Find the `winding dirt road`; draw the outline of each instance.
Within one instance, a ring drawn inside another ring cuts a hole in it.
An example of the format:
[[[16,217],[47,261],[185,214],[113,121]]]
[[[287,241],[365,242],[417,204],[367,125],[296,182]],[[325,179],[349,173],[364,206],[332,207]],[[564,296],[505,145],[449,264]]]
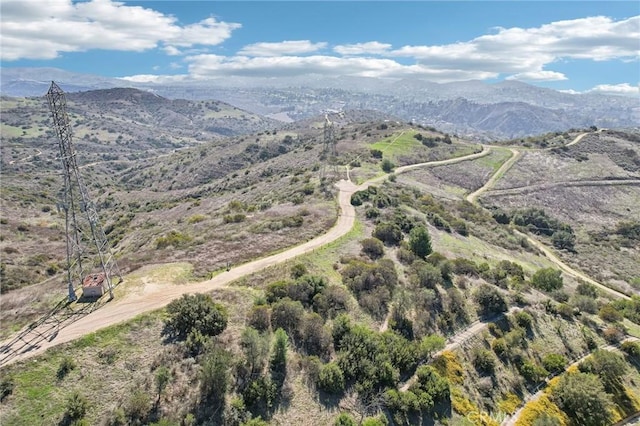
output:
[[[542,252],[547,258],[564,272],[574,277],[587,282],[615,297],[630,300],[630,297],[625,294],[610,288],[592,279],[585,274],[574,269],[562,261],[548,248],[542,243],[536,239],[515,229],[512,230],[517,236],[525,238],[528,242]],[[521,153],[515,149],[511,149],[512,155],[494,174],[483,186],[474,192],[466,196],[466,200],[477,205],[477,201],[480,196],[492,188],[495,184],[515,163],[521,157]],[[571,142],[567,146],[576,144],[589,133],[581,133]],[[630,183],[635,185],[635,180]]]
[[[36,345],[25,344],[29,339],[29,334],[36,336],[41,334],[37,328],[31,330],[21,339],[11,339],[0,344],[3,353],[8,355],[2,361],[2,366],[40,354],[47,349],[73,340],[106,327],[129,320],[142,313],[162,308],[172,301],[188,293],[206,292],[227,286],[231,282],[275,264],[285,262],[336,240],[350,231],[355,221],[355,209],[350,202],[353,193],[366,188],[373,184],[387,179],[388,175],[382,175],[357,186],[350,181],[342,180],[335,185],[339,188],[338,201],[340,211],[335,225],[324,234],[309,241],[279,253],[238,266],[207,281],[182,285],[156,285],[146,288],[140,293],[128,294],[121,299],[115,299],[80,319],[58,330],[49,339],[39,339]],[[395,170],[396,175],[421,167],[446,165],[476,159],[486,155],[491,151],[487,146],[481,152],[451,159],[422,163],[400,167]]]

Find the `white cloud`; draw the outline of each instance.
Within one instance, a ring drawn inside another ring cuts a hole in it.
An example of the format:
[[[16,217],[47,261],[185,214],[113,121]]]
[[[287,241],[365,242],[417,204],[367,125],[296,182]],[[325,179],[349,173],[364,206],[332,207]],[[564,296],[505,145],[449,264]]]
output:
[[[356,55],[373,54],[378,55],[382,54],[387,53],[392,46],[391,44],[382,43],[375,41],[370,42],[362,43],[340,45],[336,46],[332,49],[337,53],[343,55]]]
[[[640,36],[640,15],[619,21],[615,21],[607,17],[598,16],[572,20],[560,21],[533,28],[498,28],[496,34],[484,35],[471,40],[447,45],[425,46],[405,46],[387,53],[389,56],[408,57],[415,57],[419,62],[434,68],[460,69],[513,74],[512,78],[535,80],[557,80],[567,78],[561,73],[545,70],[545,66],[562,59],[587,59],[598,61],[616,59],[627,60],[632,59],[637,60],[640,53],[638,43]]]
[[[490,73],[459,70],[447,70],[433,69],[420,64],[410,65],[403,65],[391,59],[351,57],[341,57],[318,55],[301,57],[295,56],[265,57],[257,57],[239,56],[229,57],[211,54],[201,54],[187,57],[190,75],[198,79],[215,78],[234,75],[249,77],[288,77],[302,75],[315,75],[336,76],[343,75],[369,77],[394,78],[413,76],[421,77],[443,82],[476,79],[484,79],[496,77],[496,73]]]
[[[142,51],[155,48],[162,44],[170,54],[178,54],[176,47],[190,47],[196,45],[217,45],[230,37],[233,30],[239,28],[241,24],[220,22],[211,17],[197,23],[184,26],[179,25],[176,18],[142,6],[132,6],[112,0],[96,0],[74,3],[70,0],[3,0],[2,5],[1,25],[2,60],[35,59],[54,59],[62,52],[75,52],[93,49],[102,49],[126,51]]]
[[[325,48],[328,44],[324,42],[314,43],[308,40],[299,40],[295,41],[285,41],[274,43],[265,42],[248,45],[242,48],[238,53],[239,55],[256,56],[266,57],[312,53]]]
[[[507,77],[506,80],[533,81],[556,81],[567,80],[567,77],[562,73],[557,72],[553,71],[542,70],[540,71],[525,72],[512,75]]]
[[[173,46],[165,46],[163,49],[166,54],[170,56],[177,56],[182,54],[182,52],[177,48]]]
[[[179,82],[184,81],[188,79],[188,75],[166,75],[144,74],[131,76],[121,77],[119,78],[128,82],[141,83],[150,83],[165,84]]]
[[[628,83],[623,83],[614,85],[606,84],[598,85],[591,89],[586,91],[586,93],[598,93],[620,95],[633,95],[637,96],[640,95],[640,83],[634,86]]]

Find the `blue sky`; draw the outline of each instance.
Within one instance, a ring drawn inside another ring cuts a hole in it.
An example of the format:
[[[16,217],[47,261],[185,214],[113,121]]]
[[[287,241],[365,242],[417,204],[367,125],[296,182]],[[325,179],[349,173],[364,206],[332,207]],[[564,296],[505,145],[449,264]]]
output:
[[[1,0],[1,54],[3,67],[52,67],[138,81],[168,82],[195,79],[219,79],[231,76],[251,77],[334,76],[344,75],[389,78],[418,78],[436,82],[447,82],[477,79],[489,82],[512,79],[566,91],[583,92],[590,91],[639,95],[640,7],[639,2],[551,1],[398,2],[332,1],[257,1],[217,1]]]

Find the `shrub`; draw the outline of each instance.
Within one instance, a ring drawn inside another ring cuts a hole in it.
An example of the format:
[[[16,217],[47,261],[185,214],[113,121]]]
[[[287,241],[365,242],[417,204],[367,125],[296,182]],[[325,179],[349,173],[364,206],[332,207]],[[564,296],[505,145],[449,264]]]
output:
[[[548,371],[547,371],[542,367],[530,361],[524,361],[519,367],[520,374],[528,381],[532,383],[538,383],[542,381],[548,375]]]
[[[487,350],[482,349],[474,352],[473,364],[477,371],[482,374],[493,374],[495,369],[495,365],[496,361],[493,355]]]
[[[426,228],[422,226],[416,226],[410,231],[409,238],[409,247],[414,254],[418,257],[424,259],[432,252],[431,242],[429,234]]]
[[[268,331],[270,328],[270,310],[269,306],[265,305],[256,305],[251,308],[248,319],[248,325],[260,331]]]
[[[227,312],[223,305],[215,303],[209,295],[199,293],[192,295],[184,295],[179,299],[173,301],[166,307],[169,317],[165,322],[165,326],[164,333],[174,337],[183,338],[187,336],[191,331],[195,329],[206,336],[214,336],[219,334],[227,327]]]
[[[612,304],[607,304],[600,309],[598,313],[599,317],[608,322],[614,323],[619,322],[623,320],[623,316]]]
[[[301,263],[297,263],[291,267],[291,278],[296,279],[308,273],[308,271],[305,265]]]
[[[563,281],[562,276],[560,271],[552,268],[543,268],[545,269],[540,269],[532,276],[531,281],[532,285],[537,288],[541,290],[550,292],[554,290],[559,290],[563,285]]]
[[[225,224],[232,223],[238,223],[242,222],[246,220],[246,215],[242,213],[236,213],[234,214],[228,214],[223,216],[223,221]]]
[[[626,341],[621,344],[620,349],[628,355],[632,357],[640,357],[640,345],[636,342],[628,341]],[[1,397],[0,395],[0,399],[1,401]]]
[[[611,424],[611,413],[610,409],[612,405],[611,397],[606,393],[602,384],[595,375],[580,373],[564,374],[552,391],[552,396],[559,408],[569,415],[573,424],[578,424],[588,426]]]
[[[328,363],[321,367],[318,378],[318,387],[324,391],[329,393],[336,394],[340,393],[344,390],[345,382],[343,373],[339,366],[335,363]]]
[[[576,290],[577,294],[584,296],[587,296],[592,298],[596,298],[597,296],[597,290],[595,286],[591,284],[587,283],[582,283],[577,286]]]
[[[545,356],[542,361],[543,367],[547,370],[552,373],[558,373],[565,370],[564,369],[567,364],[567,359],[563,355],[559,354],[552,353]]]
[[[71,371],[75,369],[77,365],[72,357],[66,356],[62,358],[57,371],[57,378],[61,380],[68,375]]]
[[[383,152],[380,150],[376,149],[372,149],[371,148],[370,153],[373,158],[377,158],[379,159],[383,157]]]
[[[89,403],[87,399],[77,391],[71,394],[67,401],[65,414],[69,419],[73,420],[77,420],[81,419],[85,416],[87,411],[89,407]]]
[[[372,259],[374,260],[379,258],[384,255],[384,247],[383,242],[376,238],[368,238],[361,241],[362,248],[362,252]]]
[[[334,426],[357,426],[357,424],[355,421],[349,414],[345,413],[341,413],[336,420],[334,424]]]
[[[607,327],[602,333],[603,338],[610,344],[614,344],[619,342],[623,339],[624,335],[624,334],[619,328],[615,327]]]
[[[137,387],[130,395],[125,404],[125,413],[128,418],[134,421],[134,423],[142,423],[147,416],[150,409],[151,399],[149,395],[141,389]]]
[[[402,241],[403,237],[402,231],[398,225],[394,223],[386,223],[381,223],[376,226],[372,234],[372,236],[380,240],[385,244],[390,245],[398,245]]]
[[[175,248],[179,248],[187,245],[192,239],[190,236],[186,235],[172,229],[166,236],[160,237],[156,239],[156,249],[162,249],[170,246]]]
[[[381,166],[382,170],[386,173],[391,173],[393,170],[395,166],[393,162],[386,158],[382,160]]]
[[[494,315],[500,313],[507,311],[508,308],[505,300],[501,293],[496,289],[486,284],[482,284],[475,293],[474,296],[475,301],[479,304],[480,309],[479,311],[481,315],[486,316]]]
[[[12,394],[15,387],[15,382],[12,376],[7,376],[5,375],[0,382],[0,402],[4,401],[4,399],[8,396]]]
[[[514,316],[515,322],[521,327],[526,328],[530,328],[533,321],[533,320],[532,316],[528,313],[524,311],[519,311],[514,314]]]

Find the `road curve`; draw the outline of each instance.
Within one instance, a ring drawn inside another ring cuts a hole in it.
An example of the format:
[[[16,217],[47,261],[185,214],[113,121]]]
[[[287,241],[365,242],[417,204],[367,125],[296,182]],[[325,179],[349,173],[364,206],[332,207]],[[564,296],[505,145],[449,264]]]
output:
[[[10,339],[0,344],[5,353],[19,352],[4,361],[3,366],[43,353],[47,349],[73,340],[106,327],[129,320],[142,313],[162,308],[184,294],[205,292],[224,287],[233,281],[261,270],[267,267],[292,259],[336,240],[350,231],[355,221],[355,207],[350,203],[352,194],[359,190],[363,190],[375,183],[383,181],[389,175],[381,175],[357,186],[350,181],[342,180],[337,183],[340,210],[336,223],[326,233],[311,240],[282,252],[241,265],[222,273],[207,281],[183,285],[161,286],[142,293],[129,294],[121,299],[115,299],[77,321],[62,328],[50,339],[41,340],[38,345],[25,347],[23,341]],[[484,146],[481,152],[451,159],[422,163],[400,167],[395,170],[396,175],[421,167],[446,165],[476,159],[489,153],[490,149]],[[35,328],[34,333],[39,333]]]
[[[481,195],[488,190],[494,186],[498,179],[504,175],[515,163],[521,156],[521,152],[515,149],[510,149],[512,156],[506,161],[502,165],[491,177],[483,186],[474,192],[466,196],[466,200],[473,204],[477,199]]]

